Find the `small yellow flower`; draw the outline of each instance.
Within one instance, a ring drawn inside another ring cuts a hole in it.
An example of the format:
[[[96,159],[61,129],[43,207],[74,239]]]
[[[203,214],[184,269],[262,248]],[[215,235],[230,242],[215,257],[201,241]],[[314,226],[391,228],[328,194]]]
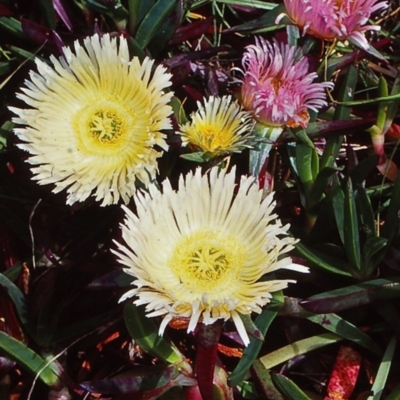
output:
[[[207,325],[220,318],[225,320],[232,318],[244,343],[248,345],[249,339],[239,314],[260,313],[263,306],[270,301],[271,293],[287,287],[289,280],[260,280],[265,274],[284,268],[305,272],[305,268],[292,263],[291,257],[281,257],[293,248],[296,240],[288,236],[289,225],[283,226],[274,211],[273,194],[263,199],[263,191],[259,190],[254,177],[243,177],[235,196],[235,168],[229,173],[223,171],[218,174],[218,168],[214,166],[207,175],[202,176],[199,167],[194,174],[190,173],[184,179],[181,175],[178,191],[174,191],[169,181],[164,180],[162,193],[152,184],[149,188],[149,193],[136,192],[136,215],[124,206],[126,217],[122,232],[126,245],[117,243],[119,261],[126,267],[125,271],[135,278],[132,284],[136,286],[122,297],[121,301],[136,296],[134,303],[138,305],[146,304],[147,317],[164,316],[158,333],[162,334],[166,326],[173,318],[190,317],[188,332],[193,331],[199,320]]]
[[[204,102],[204,107],[200,102],[196,102],[199,110],[191,115],[192,120],[184,125],[180,126],[180,132],[184,146],[190,144],[200,149],[202,152],[207,153],[211,156],[217,156],[233,152],[238,152],[249,146],[248,140],[253,127],[254,123],[250,114],[243,110],[232,100],[231,96],[216,97],[212,96]]]
[[[24,143],[18,146],[33,155],[27,161],[35,166],[32,170],[35,179],[41,184],[55,184],[54,193],[65,189],[68,194],[67,204],[83,201],[93,194],[102,206],[118,202],[121,197],[127,203],[134,193],[136,179],[147,186],[157,173],[157,159],[163,153],[154,149],[155,144],[168,151],[164,135],[159,131],[171,128],[170,116],[172,110],[169,104],[172,94],[163,92],[170,84],[171,75],[160,65],[152,71],[154,62],[146,57],[141,64],[137,57],[130,59],[127,40],[122,37],[112,39],[107,33],[101,38],[97,35],[84,39],[83,46],[75,40],[74,49],[64,48],[62,58],[51,57],[52,66],[36,58],[38,72],[30,71],[30,79],[16,96],[32,108],[28,109],[9,108],[18,116],[12,120],[22,126],[15,129],[16,134]]]

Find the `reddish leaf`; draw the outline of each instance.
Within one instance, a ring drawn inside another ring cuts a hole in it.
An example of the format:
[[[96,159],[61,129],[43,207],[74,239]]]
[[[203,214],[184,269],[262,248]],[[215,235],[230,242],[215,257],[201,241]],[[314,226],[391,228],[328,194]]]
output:
[[[348,346],[341,346],[329,381],[327,392],[328,396],[324,400],[348,400],[353,392],[356,383],[360,368],[361,358],[360,354]]]
[[[171,45],[182,43],[182,42],[196,38],[207,32],[211,24],[211,18],[207,18],[196,21],[178,29],[177,29],[169,43]]]
[[[52,32],[52,30],[46,27],[33,22],[27,19],[23,18],[21,20],[21,26],[23,31],[26,35],[28,37],[34,42],[40,45],[46,45],[54,50],[58,50],[58,46],[55,39],[59,39]]]
[[[9,8],[4,5],[0,4],[0,15],[1,17],[5,16],[9,16],[13,15],[13,13]]]

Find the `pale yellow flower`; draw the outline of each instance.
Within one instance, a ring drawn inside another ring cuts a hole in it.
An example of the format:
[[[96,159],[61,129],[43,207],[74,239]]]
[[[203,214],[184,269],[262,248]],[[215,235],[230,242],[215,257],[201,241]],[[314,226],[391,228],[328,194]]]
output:
[[[171,128],[170,116],[172,110],[169,104],[172,94],[163,91],[171,85],[171,76],[161,65],[154,68],[154,61],[146,57],[141,63],[137,57],[130,58],[127,41],[124,37],[112,38],[106,34],[101,38],[97,35],[84,39],[83,46],[76,40],[73,49],[65,47],[61,58],[50,57],[52,66],[36,58],[38,72],[30,71],[30,79],[16,96],[31,107],[30,109],[9,108],[19,117],[12,119],[16,124],[24,126],[15,129],[16,134],[24,143],[18,146],[33,155],[27,161],[34,166],[32,171],[39,184],[55,184],[54,193],[65,189],[68,194],[67,204],[83,201],[92,195],[104,205],[117,203],[121,197],[127,203],[134,193],[136,179],[147,186],[157,173],[157,158],[162,155],[162,151],[157,151],[154,146],[169,150],[162,130]]]
[[[200,149],[202,152],[207,153],[211,156],[216,156],[239,151],[248,146],[249,136],[253,128],[254,122],[250,113],[243,110],[233,101],[231,96],[216,97],[212,96],[203,103],[197,102],[198,110],[190,116],[192,121],[180,126],[180,133],[182,137],[182,145],[190,144]]]
[[[248,345],[249,339],[239,314],[260,313],[264,305],[270,301],[271,293],[287,287],[289,280],[260,280],[264,275],[282,268],[305,272],[306,268],[293,264],[291,258],[283,255],[292,250],[296,240],[288,236],[289,225],[283,226],[274,211],[273,194],[264,199],[254,177],[242,177],[239,189],[235,195],[235,168],[229,173],[223,171],[218,174],[218,168],[214,167],[207,175],[202,176],[199,167],[194,174],[190,173],[184,178],[180,177],[178,190],[174,192],[168,179],[163,182],[162,192],[151,184],[149,193],[139,192],[135,195],[137,215],[125,207],[126,219],[121,228],[125,245],[117,243],[119,261],[126,267],[125,271],[134,277],[133,288],[122,297],[121,301],[136,296],[134,301],[136,305],[146,304],[147,317],[164,316],[159,331],[162,335],[167,323],[178,316],[190,318],[188,332],[193,331],[199,321],[209,325],[217,320],[232,318],[244,343]]]

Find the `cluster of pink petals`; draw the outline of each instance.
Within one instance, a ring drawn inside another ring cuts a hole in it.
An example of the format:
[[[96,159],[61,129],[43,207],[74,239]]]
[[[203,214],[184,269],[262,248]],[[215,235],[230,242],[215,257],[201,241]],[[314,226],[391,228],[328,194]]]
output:
[[[368,43],[363,33],[368,30],[379,30],[380,26],[365,25],[373,12],[387,7],[387,1],[376,2],[379,0],[284,0],[287,14],[294,24],[301,28],[303,32],[325,40],[331,41],[335,39],[341,40],[352,39],[358,43],[362,48],[368,48]]]
[[[307,58],[302,56],[301,49],[297,50],[291,46],[276,42],[270,43],[260,37],[256,38],[256,44],[247,47],[242,61],[244,76],[241,93],[243,106],[247,110],[252,112],[255,119],[264,124],[270,126],[307,127],[309,119],[308,109],[316,111],[327,104],[326,100],[325,88],[332,88],[332,83],[312,83],[318,75],[314,72],[309,73],[309,66]]]

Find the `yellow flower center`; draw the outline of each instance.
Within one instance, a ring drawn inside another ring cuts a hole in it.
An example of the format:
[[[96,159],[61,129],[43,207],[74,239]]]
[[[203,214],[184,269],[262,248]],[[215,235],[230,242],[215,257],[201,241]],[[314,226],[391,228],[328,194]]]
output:
[[[106,100],[94,101],[78,111],[73,118],[73,128],[76,135],[79,150],[87,154],[104,155],[110,155],[124,148],[128,140],[128,136],[130,132],[134,131],[136,124],[136,114],[119,103],[116,98],[111,100]]]
[[[186,236],[179,242],[174,251],[169,263],[171,269],[179,279],[181,283],[193,292],[200,293],[215,293],[222,290],[229,285],[230,282],[237,280],[247,257],[247,253],[244,246],[235,238],[210,229],[205,228]]]
[[[211,124],[197,122],[190,126],[190,128],[186,132],[189,142],[199,147],[203,151],[212,153],[219,149],[225,149],[229,148],[232,144],[232,130],[233,132],[232,126],[220,126],[222,125],[217,123]]]
[[[123,121],[120,116],[115,111],[104,109],[106,110],[100,109],[94,113],[91,117],[88,127],[94,138],[101,142],[106,143],[111,143],[118,139],[119,136],[121,136],[123,128]]]

